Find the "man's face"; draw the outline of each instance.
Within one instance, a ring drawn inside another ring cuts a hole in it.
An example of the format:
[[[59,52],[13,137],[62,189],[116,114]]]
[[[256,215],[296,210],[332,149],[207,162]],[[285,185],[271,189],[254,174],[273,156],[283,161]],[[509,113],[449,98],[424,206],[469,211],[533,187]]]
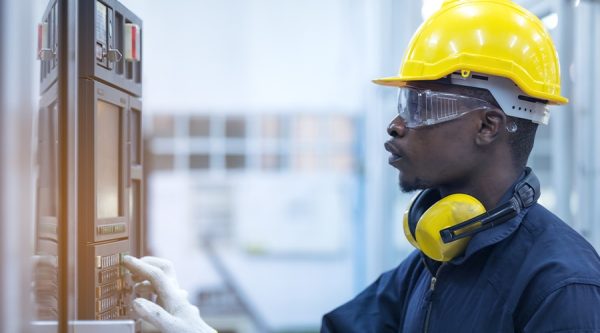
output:
[[[481,125],[481,114],[485,111],[481,110],[471,112],[454,119],[434,125],[415,128],[407,128],[405,120],[397,115],[391,122],[388,128],[388,134],[392,137],[385,143],[385,147],[391,154],[388,162],[400,171],[399,178],[399,184],[402,191],[406,192],[433,187],[447,186],[456,187],[468,183],[469,175],[476,166],[476,152],[475,137]],[[424,83],[422,88],[432,88]]]

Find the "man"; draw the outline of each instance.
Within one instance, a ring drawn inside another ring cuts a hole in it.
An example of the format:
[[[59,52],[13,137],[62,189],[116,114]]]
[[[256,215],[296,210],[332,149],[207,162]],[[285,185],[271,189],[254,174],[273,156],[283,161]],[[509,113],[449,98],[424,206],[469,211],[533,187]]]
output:
[[[422,190],[408,208],[404,223],[406,237],[417,249],[395,269],[385,273],[357,297],[323,317],[322,332],[600,332],[600,259],[592,246],[563,222],[536,202],[540,194],[537,178],[526,165],[538,124],[548,122],[547,104],[563,104],[568,101],[560,95],[559,64],[553,44],[538,18],[509,0],[449,0],[419,28],[409,45],[398,76],[374,81],[378,83],[399,87],[398,113],[387,129],[391,138],[384,146],[391,154],[389,163],[400,171],[399,184],[403,191]],[[170,268],[148,259],[127,258],[125,264],[142,279],[147,279],[164,302],[164,309],[146,300],[136,300],[134,306],[137,312],[167,332],[209,332],[209,328],[179,293],[175,283],[165,277]]]
[[[405,217],[405,234],[420,251],[415,251],[395,269],[386,273],[353,300],[324,316],[321,332],[600,332],[600,260],[593,247],[557,217],[535,202],[540,193],[537,179],[525,166],[533,144],[537,123],[545,124],[548,120],[547,103],[562,104],[567,100],[560,96],[559,63],[551,40],[538,18],[508,0],[460,0],[445,2],[441,9],[422,25],[410,42],[398,76],[374,81],[381,84],[399,86],[398,114],[389,125],[388,132],[391,138],[384,146],[391,154],[389,163],[400,171],[399,183],[403,191],[423,190],[411,205]],[[482,211],[475,197],[489,213],[480,215]],[[472,213],[463,207],[473,207]]]

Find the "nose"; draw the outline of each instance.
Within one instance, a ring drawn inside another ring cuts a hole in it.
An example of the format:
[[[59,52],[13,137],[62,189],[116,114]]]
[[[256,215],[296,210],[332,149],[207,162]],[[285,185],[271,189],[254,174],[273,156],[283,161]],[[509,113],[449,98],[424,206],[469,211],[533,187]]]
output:
[[[406,134],[407,129],[405,120],[401,117],[398,114],[389,124],[387,129],[387,133],[391,136],[395,138],[402,137]]]

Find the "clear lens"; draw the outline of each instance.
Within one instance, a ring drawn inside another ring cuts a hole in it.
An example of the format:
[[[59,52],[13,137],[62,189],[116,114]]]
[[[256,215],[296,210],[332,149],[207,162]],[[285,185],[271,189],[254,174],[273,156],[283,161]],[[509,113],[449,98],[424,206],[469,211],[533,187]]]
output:
[[[419,89],[411,87],[401,87],[399,90],[398,105],[398,115],[403,118],[408,128],[413,128],[431,125],[451,120],[459,117],[471,111],[485,109],[492,109],[495,107],[488,102],[480,99],[456,94]]]

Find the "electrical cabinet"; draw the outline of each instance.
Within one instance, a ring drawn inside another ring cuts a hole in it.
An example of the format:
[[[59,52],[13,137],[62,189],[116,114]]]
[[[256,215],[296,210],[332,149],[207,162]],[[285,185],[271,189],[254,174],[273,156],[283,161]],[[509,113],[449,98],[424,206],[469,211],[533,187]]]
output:
[[[60,86],[56,83],[61,79],[57,65],[59,30],[59,25],[69,21],[60,19],[57,8],[62,2],[54,0],[49,3],[38,29],[38,57],[40,61],[41,96],[37,122],[36,251],[33,293],[36,306],[35,320],[60,320],[60,302],[75,302],[63,308],[75,308],[75,318],[69,316],[68,320],[106,320],[127,319],[131,317],[132,284],[129,274],[122,266],[123,255],[130,254],[136,256],[143,256],[145,235],[143,210],[142,101],[142,53],[141,42],[142,20],[117,1],[109,0],[98,1],[78,0],[75,20],[77,24],[77,46],[76,55],[77,83],[69,94],[76,96],[77,106],[66,113],[59,113]],[[58,285],[66,280],[75,292],[74,297],[62,300]],[[60,170],[71,173],[75,185],[61,191]],[[62,254],[74,259],[72,269],[58,266]],[[76,212],[75,219],[60,218],[60,206]],[[60,151],[67,146],[75,147],[74,158],[67,159]],[[66,131],[59,130],[69,120],[74,121],[75,126]],[[61,230],[74,231],[65,237]]]

